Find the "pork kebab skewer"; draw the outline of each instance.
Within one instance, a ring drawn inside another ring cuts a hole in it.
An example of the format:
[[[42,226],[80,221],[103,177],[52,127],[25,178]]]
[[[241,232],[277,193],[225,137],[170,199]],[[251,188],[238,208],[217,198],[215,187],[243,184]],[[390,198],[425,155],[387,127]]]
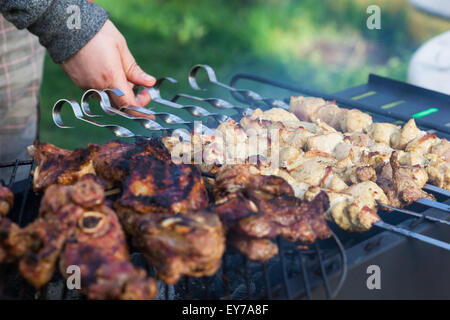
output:
[[[356,150],[350,149],[347,155],[339,161],[330,153],[339,142],[327,141],[324,136],[315,136],[303,128],[296,128],[294,136],[281,133],[281,144],[286,141],[285,145],[280,146],[280,160],[282,168],[264,167],[262,174],[280,176],[288,181],[294,189],[297,197],[302,198],[309,187],[313,186],[325,188],[335,193],[332,199],[341,200],[345,191],[357,192],[368,192],[362,186],[378,189],[378,193],[382,194],[384,198],[378,199],[369,196],[370,201],[364,204],[355,202],[355,208],[361,209],[365,206],[375,211],[377,206],[376,200],[399,207],[404,206],[420,198],[435,199],[417,187],[415,179],[421,182],[426,174],[420,167],[405,167],[399,168],[395,159],[391,160],[391,149],[387,146],[387,152],[381,154],[377,157],[368,157],[361,165]],[[245,117],[241,120],[243,127],[257,131],[265,126],[276,125],[272,120],[283,119],[289,119],[290,115],[295,122],[295,116],[284,111],[273,109],[259,115],[266,118],[261,120],[256,118],[256,110],[251,118]],[[206,160],[216,160],[221,161],[220,156],[222,154],[220,137],[198,136],[193,135],[193,140],[203,140],[204,146],[203,150]],[[218,131],[222,131],[222,136],[226,136],[227,132],[233,137],[232,146],[239,146],[239,142],[248,139],[243,129],[236,123],[230,121],[219,126]],[[381,168],[385,166],[391,168],[390,161],[394,164],[395,170],[391,169],[390,178],[395,183],[381,185],[388,193],[388,198],[384,193],[374,182],[377,176],[375,170],[370,165]],[[348,230],[368,229],[372,225],[359,225],[359,220],[366,221],[364,215],[368,210],[362,210],[360,214],[364,217],[353,214],[352,222],[345,222],[349,219],[337,219],[342,222],[341,227]],[[163,140],[170,149],[176,148],[176,140],[170,137]],[[190,143],[181,143],[181,151],[191,154]],[[361,139],[350,139],[346,144],[357,149],[362,149],[358,145],[354,146],[348,142],[357,141]],[[215,168],[200,163],[201,169],[208,170]],[[325,125],[326,132],[335,133],[334,129],[330,129]],[[325,152],[314,150],[314,148],[325,148]],[[303,153],[304,146],[311,150]],[[355,183],[366,182],[356,187]],[[341,206],[339,216],[343,216]],[[245,156],[245,150],[241,154]],[[262,150],[263,154],[268,150]],[[371,164],[368,160],[373,160]],[[347,194],[344,198],[348,198]]]
[[[329,207],[323,214],[324,218],[335,223],[341,228],[347,231],[356,232],[364,232],[369,230],[374,226],[415,238],[428,243],[450,251],[450,244],[403,229],[383,222],[376,212],[377,207],[379,202],[384,203],[387,199],[383,192],[375,183],[369,181],[353,185],[343,192],[339,193],[331,190],[311,185],[301,198],[304,202],[313,204],[309,209],[318,205],[316,200],[326,194]],[[216,200],[220,204],[222,201],[219,195],[225,190],[231,190],[235,192],[240,188],[242,179],[237,175],[233,173],[237,170],[242,171],[243,169],[249,172],[252,176],[264,175],[265,171],[263,166],[258,166],[247,164],[242,164],[238,165],[226,165],[221,167],[218,172],[213,190]],[[270,230],[264,220],[247,218],[239,222],[240,229],[255,231],[251,235],[261,235],[265,230]]]
[[[172,157],[176,156],[177,151],[183,156],[188,155],[187,161],[199,158],[207,163],[198,164],[203,171],[215,170],[214,163],[226,163],[230,159],[241,161],[253,153],[266,155],[271,153],[270,148],[277,150],[280,164],[297,180],[303,178],[308,183],[329,188],[335,191],[340,191],[355,183],[366,181],[376,181],[377,175],[385,180],[377,181],[388,194],[391,206],[399,207],[404,206],[423,198],[434,200],[434,197],[421,190],[429,178],[428,173],[419,165],[397,165],[400,159],[406,157],[404,152],[391,161],[393,149],[382,143],[374,143],[367,135],[360,133],[355,133],[347,137],[325,124],[317,125],[310,123],[301,123],[293,114],[281,109],[273,109],[263,112],[257,108],[251,116],[242,118],[240,122],[241,126],[232,120],[222,124],[217,128],[216,135],[192,135],[192,142],[180,142],[177,137],[169,137],[163,138],[165,145],[172,151]],[[250,151],[252,136],[272,129],[276,130],[279,134],[278,146],[274,146],[270,138],[261,134],[259,141],[265,142]],[[392,181],[392,171],[391,162],[395,163],[397,183],[389,184],[385,181]],[[203,153],[198,157],[195,153],[195,143],[202,145],[198,149]],[[232,137],[225,140],[223,137]]]
[[[432,184],[443,189],[450,190],[450,142],[446,139],[440,139],[435,135],[419,129],[416,125],[414,120],[410,119],[403,127],[390,123],[373,122],[371,116],[361,111],[355,109],[349,110],[344,108],[340,108],[333,102],[328,102],[320,98],[306,97],[291,97],[290,109],[301,121],[310,121],[314,123],[325,123],[335,129],[344,133],[353,133],[358,132],[365,133],[375,142],[380,142],[398,150],[404,150],[409,154],[402,159],[402,164],[415,165],[427,165],[431,169],[427,169]]]

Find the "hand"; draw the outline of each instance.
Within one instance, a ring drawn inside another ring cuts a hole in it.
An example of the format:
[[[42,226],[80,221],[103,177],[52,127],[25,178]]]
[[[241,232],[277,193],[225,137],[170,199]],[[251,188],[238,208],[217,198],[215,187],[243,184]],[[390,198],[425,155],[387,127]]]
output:
[[[140,106],[146,106],[151,100],[150,96],[145,89],[135,97],[133,91],[134,85],[140,85],[150,87],[155,84],[155,78],[145,73],[137,64],[127,46],[126,40],[110,20],[107,20],[105,24],[91,40],[73,56],[61,64],[63,69],[77,86],[84,90],[92,88],[101,90],[109,88],[116,88],[120,90],[124,93],[123,97],[115,97],[111,94],[112,102],[117,106],[125,106],[129,105]],[[132,114],[138,116],[144,116],[140,113],[130,112]],[[146,116],[147,118],[154,119],[154,116]]]

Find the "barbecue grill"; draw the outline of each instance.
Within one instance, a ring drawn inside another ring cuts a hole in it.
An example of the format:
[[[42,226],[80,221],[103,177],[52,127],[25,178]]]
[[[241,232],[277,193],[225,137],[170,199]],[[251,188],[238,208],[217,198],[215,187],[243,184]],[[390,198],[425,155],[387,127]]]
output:
[[[229,247],[225,253],[221,269],[213,277],[193,278],[185,277],[172,287],[159,282],[159,299],[264,299],[383,298],[450,298],[450,279],[447,272],[450,267],[450,254],[440,248],[397,234],[376,228],[362,234],[350,234],[333,227],[333,238],[326,240],[320,240],[306,249],[300,244],[278,239],[279,255],[265,263],[257,263],[249,260]],[[375,121],[391,122],[399,124],[413,117],[420,128],[444,138],[450,139],[450,98],[446,95],[371,74],[367,83],[331,95],[250,74],[236,74],[228,85],[219,82],[211,67],[197,64],[190,72],[189,81],[193,89],[201,89],[196,80],[196,73],[203,69],[207,72],[210,83],[230,92],[235,100],[250,107],[237,107],[239,114],[250,112],[252,108],[288,107],[288,99],[265,98],[251,90],[239,89],[237,82],[246,81],[253,86],[285,90],[284,97],[296,93],[334,100],[343,107],[358,108],[371,114]],[[380,211],[379,215],[386,223],[408,230],[450,243],[450,235],[445,225],[428,221],[425,217],[447,220],[450,201],[450,192],[428,185],[427,190],[435,195],[438,201],[432,204],[420,201],[409,207],[419,218],[397,212]],[[0,266],[0,292],[6,298],[30,299],[38,297],[44,299],[84,299],[79,293],[67,290],[62,275],[56,275],[48,285],[37,292],[25,283],[12,266]],[[16,181],[16,173],[21,166],[32,170],[33,164],[32,160],[18,160],[0,164],[0,170],[12,170],[10,180],[4,182],[15,194],[15,205],[9,216],[23,227],[36,218],[41,197],[31,192],[32,176],[22,181]],[[218,123],[229,118],[222,116],[220,110],[237,108],[227,100],[216,98],[203,98],[193,95],[177,94],[170,100],[162,99],[159,90],[163,81],[175,82],[170,78],[162,78],[149,91],[154,102],[176,109],[185,109],[193,116],[212,116]],[[117,111],[111,110],[107,93],[92,90],[84,94],[81,105],[69,100],[60,100],[54,107],[54,121],[60,128],[65,126],[58,112],[67,104],[71,106],[77,118],[100,127],[106,127],[119,137],[132,137],[137,135],[124,127],[104,125],[91,119],[94,115],[89,108],[89,96],[98,95],[103,112],[124,116],[124,109]],[[159,121],[144,121],[132,116],[126,117],[144,124],[144,128],[164,134],[174,131],[165,124],[187,125],[191,122],[169,113],[156,113],[148,109],[132,107],[130,109],[146,114],[154,114]],[[367,266],[378,265],[381,271],[381,290],[367,288]],[[151,276],[155,271],[147,264],[138,251],[132,254],[132,263],[147,269]],[[212,113],[198,105],[181,105],[178,99],[187,99],[212,105],[218,112]],[[109,93],[121,95],[117,90]]]

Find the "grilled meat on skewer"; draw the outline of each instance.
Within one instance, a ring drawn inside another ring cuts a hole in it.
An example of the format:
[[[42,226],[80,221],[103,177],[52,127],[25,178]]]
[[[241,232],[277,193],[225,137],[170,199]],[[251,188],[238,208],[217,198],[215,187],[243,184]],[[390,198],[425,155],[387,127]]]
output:
[[[262,239],[258,238],[250,237],[237,233],[232,234],[228,235],[227,240],[228,243],[249,259],[254,261],[265,262],[269,260],[274,256],[278,255],[279,250],[278,245],[269,239],[263,238]]]
[[[239,240],[230,240],[235,244],[242,244],[243,248],[236,248],[245,254],[253,244],[257,246],[258,242],[252,243],[254,239],[272,239],[279,235],[291,241],[301,241],[305,243],[313,243],[317,238],[324,239],[331,236],[331,232],[324,219],[324,214],[328,207],[328,199],[326,194],[320,194],[312,202],[302,201],[294,197],[294,192],[287,182],[281,178],[273,176],[263,176],[257,173],[255,167],[248,165],[236,165],[232,166],[225,166],[219,171],[213,191],[216,203],[212,208],[213,212],[217,213],[233,238],[233,234],[240,235]],[[276,254],[276,250],[269,250],[272,254]],[[266,258],[259,257],[259,259],[266,260]]]
[[[83,176],[89,174],[95,174],[92,160],[95,154],[98,150],[98,146],[89,144],[87,148],[76,149],[73,151],[62,149],[48,143],[41,143],[37,140],[33,146],[28,147],[28,151],[36,163],[36,167],[33,174],[33,185],[35,191],[42,191],[49,186],[53,184],[61,184],[65,185],[72,184],[79,180]]]
[[[12,192],[8,188],[3,186],[0,183],[0,218],[7,215],[13,206],[14,202],[14,196]]]
[[[220,266],[222,256],[225,250],[225,239],[221,222],[215,214],[205,211],[198,211],[179,214],[162,214],[153,212],[144,214],[135,212],[127,208],[123,208],[116,204],[116,208],[123,225],[132,236],[134,245],[139,249],[150,264],[156,268],[158,278],[169,284],[175,284],[182,275],[197,277],[214,275]]]
[[[432,200],[436,200],[434,196],[425,192],[421,189],[429,179],[425,169],[418,165],[412,166],[401,166],[398,162],[398,153],[394,152],[391,157],[390,163],[386,165],[378,176],[377,181],[378,185],[381,187],[388,197],[390,206],[401,207],[406,206],[421,198],[426,198]]]
[[[335,103],[328,102],[320,98],[306,97],[291,97],[290,107],[289,111],[295,114],[300,120],[305,121],[316,122],[319,120],[328,124],[337,130],[345,132],[353,132],[358,131],[372,124],[372,120],[371,116],[356,109],[350,109],[352,110],[337,107]]]

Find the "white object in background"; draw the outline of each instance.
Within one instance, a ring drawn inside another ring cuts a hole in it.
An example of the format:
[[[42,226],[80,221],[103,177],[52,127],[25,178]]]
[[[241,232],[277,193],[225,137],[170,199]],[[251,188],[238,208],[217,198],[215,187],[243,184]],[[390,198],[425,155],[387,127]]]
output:
[[[415,85],[429,89],[442,92],[450,95],[450,31],[448,31],[431,39],[419,48],[413,56],[409,65],[408,76],[408,82]]]
[[[418,9],[433,15],[440,16],[444,18],[450,19],[450,1],[448,0],[409,0],[409,1],[412,5]]]

